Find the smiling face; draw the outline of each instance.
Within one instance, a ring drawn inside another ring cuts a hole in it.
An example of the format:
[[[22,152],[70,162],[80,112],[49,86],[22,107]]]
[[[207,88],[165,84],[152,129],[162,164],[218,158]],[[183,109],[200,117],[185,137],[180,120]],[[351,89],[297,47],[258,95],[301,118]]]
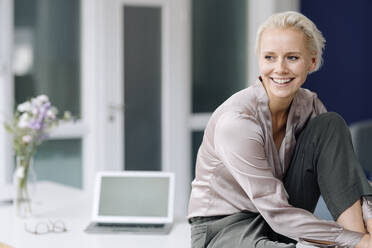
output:
[[[288,28],[284,29],[278,28],[272,28],[264,31],[261,38],[259,54],[259,63],[260,75],[263,81],[264,86],[268,94],[269,99],[284,100],[292,101],[298,89],[302,86],[306,79],[308,73],[315,69],[316,63],[316,54],[311,54],[308,48],[306,37],[303,32],[293,28]]]

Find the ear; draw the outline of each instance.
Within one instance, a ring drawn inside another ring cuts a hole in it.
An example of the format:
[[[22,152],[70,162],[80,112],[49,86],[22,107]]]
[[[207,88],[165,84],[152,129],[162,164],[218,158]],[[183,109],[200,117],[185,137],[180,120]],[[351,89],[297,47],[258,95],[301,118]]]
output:
[[[317,62],[317,57],[312,57],[311,60],[309,67],[309,73],[313,72],[315,70],[318,60]]]

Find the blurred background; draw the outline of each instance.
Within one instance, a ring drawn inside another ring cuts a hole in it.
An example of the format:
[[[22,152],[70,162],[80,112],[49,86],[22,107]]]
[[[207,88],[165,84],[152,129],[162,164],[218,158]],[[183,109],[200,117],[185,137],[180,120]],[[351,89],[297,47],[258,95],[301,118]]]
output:
[[[329,110],[339,112],[349,124],[364,120],[372,119],[371,86],[369,79],[372,63],[372,38],[369,13],[372,9],[372,2],[367,0],[354,1],[340,0],[336,2],[315,0],[96,0],[0,0],[0,100],[1,122],[11,117],[16,105],[38,94],[47,94],[61,112],[68,110],[79,119],[76,123],[59,126],[48,141],[41,146],[35,157],[35,164],[38,180],[48,180],[88,190],[92,188],[95,172],[102,170],[157,170],[172,171],[176,173],[176,215],[185,215],[191,183],[194,176],[194,163],[205,125],[214,109],[234,93],[252,84],[259,75],[254,50],[255,35],[258,25],[273,13],[290,10],[300,11],[314,21],[327,40],[324,56],[324,64],[320,71],[311,75],[304,86],[316,92]],[[0,183],[10,182],[14,161],[10,136],[1,128],[0,133]]]

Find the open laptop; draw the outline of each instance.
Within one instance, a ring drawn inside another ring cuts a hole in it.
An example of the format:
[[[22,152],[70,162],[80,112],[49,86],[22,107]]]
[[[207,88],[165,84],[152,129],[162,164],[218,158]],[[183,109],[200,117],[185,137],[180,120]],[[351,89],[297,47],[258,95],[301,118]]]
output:
[[[88,233],[137,233],[166,234],[170,231],[173,220],[174,196],[174,174],[169,172],[156,172],[130,171],[112,172],[101,172],[97,173],[92,214],[92,221],[84,231]]]

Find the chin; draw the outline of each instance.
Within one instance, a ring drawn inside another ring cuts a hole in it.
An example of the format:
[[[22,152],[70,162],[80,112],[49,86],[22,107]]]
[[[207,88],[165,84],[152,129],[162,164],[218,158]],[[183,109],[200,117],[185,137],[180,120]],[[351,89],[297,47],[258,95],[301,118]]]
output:
[[[274,93],[273,95],[278,98],[283,99],[293,99],[295,94],[276,94]]]
[[[271,84],[271,87],[268,89],[270,90],[272,95],[281,98],[288,98],[293,97],[296,93],[298,89],[296,89],[292,86],[294,85],[288,85],[284,86],[280,85],[279,86],[275,84]]]

